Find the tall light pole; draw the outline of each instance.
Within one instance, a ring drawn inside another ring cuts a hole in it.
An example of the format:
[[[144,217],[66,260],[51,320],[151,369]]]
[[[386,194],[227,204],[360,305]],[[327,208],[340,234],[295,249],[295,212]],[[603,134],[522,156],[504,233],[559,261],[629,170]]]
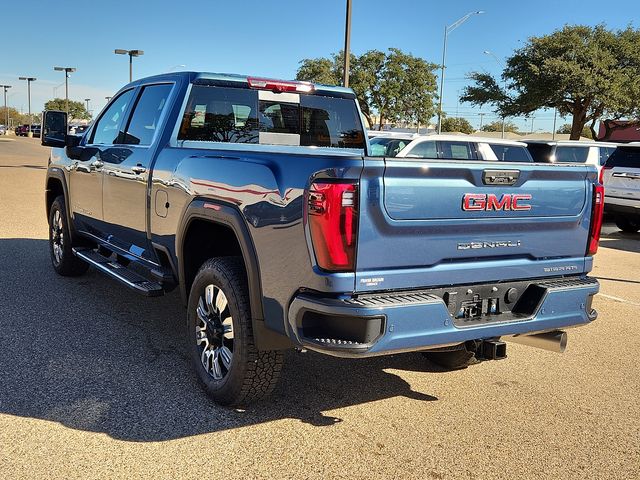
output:
[[[58,71],[62,71],[65,72],[65,109],[68,117],[69,113],[69,106],[68,83],[68,79],[71,73],[76,71],[76,68],[68,67],[54,67],[54,70]]]
[[[105,96],[105,99],[107,102],[108,103],[112,97],[110,96]]]
[[[142,56],[145,52],[141,50],[133,50],[115,49],[114,52],[115,54],[124,55],[129,55],[129,81],[132,82],[132,58],[135,57]]]
[[[351,25],[351,0],[346,0],[346,13],[345,36],[344,59],[344,64],[343,83],[344,87],[348,87],[349,85],[350,54],[350,47]]]
[[[30,86],[31,82],[37,80],[35,77],[19,77],[20,80],[24,80],[27,81],[28,89],[28,107],[29,121],[28,132],[28,136],[31,137],[33,136],[31,129],[31,124],[32,120],[31,115],[30,91]]]
[[[443,110],[442,112],[443,98],[443,92],[445,75],[446,61],[447,40],[450,33],[474,15],[477,15],[485,13],[484,11],[475,11],[469,13],[462,17],[452,24],[444,27],[444,35],[443,50],[441,70],[440,89],[440,94],[438,112],[438,121],[437,130],[438,134],[441,134]]]
[[[490,56],[496,60],[496,62],[504,68],[504,62],[497,57],[493,52],[486,50],[483,53]],[[505,129],[506,117],[502,115],[502,119],[501,138],[505,138]],[[506,95],[506,79],[504,79],[503,78],[502,87]]]
[[[88,115],[89,113],[89,105],[90,99],[88,98],[83,99],[85,100],[86,104],[86,111]]]
[[[7,85],[0,85],[1,88],[3,88],[4,96],[4,103],[6,118],[6,125],[5,134],[8,135],[9,123],[9,113],[7,105],[7,90],[13,86]]]

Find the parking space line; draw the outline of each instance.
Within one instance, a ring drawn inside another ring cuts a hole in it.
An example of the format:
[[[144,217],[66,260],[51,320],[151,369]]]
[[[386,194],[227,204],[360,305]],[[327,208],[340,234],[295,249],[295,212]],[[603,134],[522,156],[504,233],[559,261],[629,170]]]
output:
[[[602,293],[599,293],[599,297],[600,296],[619,302],[631,305],[640,307],[640,303],[633,302],[622,298]]]

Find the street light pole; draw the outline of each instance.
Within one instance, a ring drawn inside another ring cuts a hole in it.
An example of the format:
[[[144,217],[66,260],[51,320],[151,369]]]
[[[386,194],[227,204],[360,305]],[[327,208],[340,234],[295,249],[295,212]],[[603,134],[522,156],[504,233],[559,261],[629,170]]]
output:
[[[444,27],[444,34],[443,51],[441,68],[440,89],[440,94],[438,112],[438,121],[437,130],[438,134],[441,134],[443,110],[442,109],[444,93],[443,95],[446,62],[447,40],[450,33],[470,18],[471,16],[486,13],[483,11],[474,11],[476,12],[471,12],[462,17],[452,24]]]
[[[351,25],[351,0],[347,0],[346,5],[346,15],[345,36],[344,59],[344,72],[343,83],[344,87],[348,87],[349,85],[350,54],[350,47]]]
[[[89,113],[89,103],[90,99],[89,98],[85,98],[86,106],[86,111],[88,115]]]
[[[142,56],[145,52],[141,50],[132,50],[116,49],[115,48],[114,53],[120,55],[129,55],[129,82],[132,82],[132,59],[133,57]]]
[[[69,106],[68,83],[68,79],[71,73],[76,71],[76,68],[68,67],[54,67],[54,70],[58,71],[62,71],[65,72],[65,109],[68,117],[69,113]]]
[[[20,80],[24,80],[27,81],[28,89],[28,107],[29,121],[28,132],[28,136],[31,137],[33,136],[31,129],[31,124],[32,120],[31,113],[30,92],[30,86],[31,82],[36,80],[36,78],[34,77],[19,77]]]
[[[492,57],[504,68],[504,64],[493,52],[486,50],[483,53]],[[505,128],[506,118],[503,114],[502,119],[501,138],[505,138]],[[503,79],[503,89],[506,95],[506,79]]]
[[[3,89],[4,93],[4,103],[6,118],[6,124],[5,135],[8,135],[9,123],[9,113],[7,105],[7,90],[13,86],[7,85],[0,85]]]

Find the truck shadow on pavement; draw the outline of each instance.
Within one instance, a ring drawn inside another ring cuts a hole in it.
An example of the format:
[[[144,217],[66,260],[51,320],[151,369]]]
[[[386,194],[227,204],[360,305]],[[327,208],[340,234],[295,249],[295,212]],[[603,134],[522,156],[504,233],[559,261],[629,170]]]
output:
[[[192,372],[183,347],[185,311],[176,291],[157,299],[144,298],[91,270],[80,278],[57,277],[50,264],[47,240],[29,239],[0,239],[1,290],[0,315],[0,413],[53,421],[71,428],[106,434],[117,439],[140,442],[168,440],[291,418],[316,426],[329,426],[343,420],[330,414],[334,409],[400,396],[419,401],[435,401],[437,397],[414,391],[405,380],[385,369],[426,372],[442,372],[418,354],[355,360],[338,359],[313,353],[288,352],[281,382],[272,397],[243,411],[219,407],[204,394]]]
[[[640,253],[640,233],[627,233],[620,231],[615,231],[615,232],[604,234],[601,237],[600,246],[604,248],[609,248],[634,253]]]

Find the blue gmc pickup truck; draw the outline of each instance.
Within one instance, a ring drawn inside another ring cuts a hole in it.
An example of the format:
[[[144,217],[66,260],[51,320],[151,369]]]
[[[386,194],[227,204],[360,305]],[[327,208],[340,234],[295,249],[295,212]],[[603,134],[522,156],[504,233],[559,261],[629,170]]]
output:
[[[598,316],[591,306],[599,282],[587,276],[598,244],[604,195],[592,166],[452,159],[441,153],[432,158],[388,159],[368,156],[368,144],[356,96],[347,88],[233,75],[181,72],[140,79],[120,89],[83,136],[68,135],[64,112],[45,111],[42,144],[52,147],[46,180],[46,209],[50,226],[50,249],[53,268],[62,276],[81,275],[91,266],[140,293],[154,297],[178,287],[187,307],[187,343],[195,372],[212,398],[224,405],[246,404],[271,392],[282,368],[284,349],[296,347],[342,357],[361,357],[415,351],[448,368],[461,368],[476,360],[505,358],[507,340],[561,352],[565,348],[566,328],[588,324]],[[450,139],[438,146],[439,153],[472,146]]]

